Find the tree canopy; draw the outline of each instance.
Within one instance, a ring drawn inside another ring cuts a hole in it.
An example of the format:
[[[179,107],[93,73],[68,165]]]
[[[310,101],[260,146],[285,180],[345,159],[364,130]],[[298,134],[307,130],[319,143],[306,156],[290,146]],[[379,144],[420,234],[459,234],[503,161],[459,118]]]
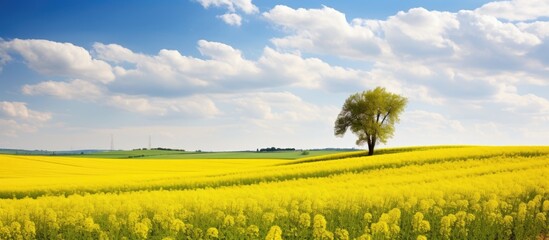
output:
[[[399,122],[399,115],[403,112],[407,102],[406,98],[396,94],[388,92],[384,88],[378,87],[374,89],[351,95],[345,102],[335,122],[334,132],[337,137],[342,137],[349,128],[358,138],[356,142],[357,145],[363,145],[365,142],[368,146],[368,155],[373,155],[376,143],[386,143],[388,139],[393,136],[395,123]]]

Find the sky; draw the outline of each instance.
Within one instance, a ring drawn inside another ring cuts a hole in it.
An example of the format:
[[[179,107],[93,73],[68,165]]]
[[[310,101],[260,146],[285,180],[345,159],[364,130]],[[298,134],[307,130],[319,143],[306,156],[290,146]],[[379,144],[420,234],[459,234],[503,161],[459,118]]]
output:
[[[33,0],[29,1],[3,0],[0,4],[0,148],[58,150],[111,149],[111,135],[115,149],[133,149],[151,146],[210,151],[253,150],[266,147],[323,148],[364,148],[355,144],[356,137],[349,131],[342,139],[334,136],[334,121],[348,95],[380,86],[408,98],[408,103],[392,138],[381,147],[458,144],[475,145],[549,145],[549,0],[482,1],[478,0],[449,1],[431,0],[346,1],[202,0],[153,1],[137,0],[105,1]]]

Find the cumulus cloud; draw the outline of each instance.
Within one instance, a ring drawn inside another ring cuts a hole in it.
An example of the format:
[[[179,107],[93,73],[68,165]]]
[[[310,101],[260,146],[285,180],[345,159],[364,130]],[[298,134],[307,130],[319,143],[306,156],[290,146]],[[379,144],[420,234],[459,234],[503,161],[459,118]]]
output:
[[[378,81],[368,72],[331,65],[319,58],[303,57],[298,53],[280,52],[267,46],[257,61],[245,59],[241,51],[223,43],[200,40],[197,48],[204,58],[199,58],[183,55],[177,51],[163,49],[156,55],[149,55],[136,53],[119,45],[95,43],[94,50],[97,54],[98,58],[114,64],[131,63],[134,67],[114,67],[118,79],[109,85],[121,91],[134,91],[125,93],[155,95],[155,91],[161,94],[184,95],[194,92],[221,92],[229,90],[234,91],[281,86],[287,86],[310,89],[329,89],[333,91],[347,91],[351,89],[361,89],[373,85],[393,86],[393,90],[400,87],[395,81],[388,80]]]
[[[233,26],[241,26],[241,22],[242,20],[241,16],[235,13],[227,13],[222,15],[216,16],[221,19],[226,23]]]
[[[402,119],[406,119],[407,122],[413,123],[417,125],[423,125],[422,129],[423,128],[429,128],[437,130],[444,129],[448,130],[461,132],[466,131],[460,120],[450,119],[439,113],[434,112],[430,112],[422,110],[415,110],[413,111],[406,112]]]
[[[349,89],[355,87],[364,88],[369,79],[366,73],[357,70],[335,66],[333,66],[317,58],[304,58],[298,54],[290,53],[282,53],[268,47],[265,48],[262,56],[259,60],[260,67],[267,73],[265,77],[270,78],[285,79],[287,85],[304,88],[317,89],[326,89],[330,87],[336,87]]]
[[[372,58],[383,53],[385,47],[384,42],[380,39],[376,28],[378,27],[374,21],[353,21],[349,23],[344,14],[334,9],[325,6],[320,9],[293,9],[284,5],[279,5],[269,11],[262,14],[268,20],[291,34],[287,37],[270,39],[276,46],[282,48],[289,48],[302,50],[308,52],[313,52],[325,54],[330,54],[352,58],[363,58],[368,57]]]
[[[428,135],[447,144],[448,135],[457,136],[451,143],[479,143],[475,137],[490,140],[490,136],[508,136],[509,130],[519,125],[539,128],[547,132],[546,124],[549,118],[549,97],[544,90],[549,84],[549,28],[543,3],[537,1],[513,0],[487,4],[476,10],[463,10],[455,12],[433,11],[422,8],[415,8],[399,12],[382,20],[361,18],[348,19],[344,12],[325,6],[315,9],[293,8],[279,5],[261,15],[284,34],[271,39],[272,46],[266,46],[256,59],[245,58],[246,52],[223,43],[204,40],[197,41],[198,57],[175,50],[163,49],[153,54],[140,53],[117,44],[96,43],[89,50],[69,43],[61,43],[44,40],[0,40],[0,67],[12,59],[21,57],[30,68],[43,75],[66,78],[24,85],[21,92],[30,96],[52,96],[60,99],[98,104],[119,110],[156,117],[212,118],[242,130],[253,124],[253,130],[264,129],[287,133],[304,126],[310,127],[317,124],[331,134],[331,127],[340,105],[334,106],[326,99],[318,100],[318,95],[345,97],[350,93],[381,86],[409,98],[410,107],[403,117],[402,131],[409,136]],[[47,122],[39,119],[40,113],[26,108],[24,103],[0,104],[0,128],[8,129],[12,134],[29,129],[37,129],[35,122]],[[240,26],[243,15],[260,12],[251,1],[221,0],[198,0],[202,6],[227,8],[226,14],[217,16],[228,24]],[[311,93],[315,95],[312,99],[303,97]],[[404,144],[417,143],[409,138]],[[508,7],[516,8],[514,12],[506,11]]]
[[[17,136],[18,133],[23,132],[33,132],[35,131],[52,118],[52,114],[48,112],[35,111],[28,108],[26,103],[22,102],[18,102],[0,101],[0,135],[11,136]]]
[[[395,15],[390,17],[385,21],[380,22],[381,27],[384,34],[384,38],[391,47],[393,54],[406,57],[421,57],[427,55],[447,55],[451,56],[458,47],[455,42],[448,38],[448,34],[457,30],[459,26],[459,23],[452,13],[447,12],[429,11],[423,8],[413,8],[406,12],[400,11]]]
[[[61,76],[73,78],[81,78],[106,83],[112,81],[115,77],[109,64],[103,61],[93,58],[87,50],[81,47],[73,45],[72,43],[63,43],[44,40],[29,39],[29,40],[16,39],[0,43],[0,52],[13,52],[19,54],[30,68],[42,74],[50,76]],[[7,58],[0,56],[3,60]]]
[[[96,100],[103,96],[105,90],[98,86],[87,81],[77,79],[69,82],[47,81],[41,82],[37,84],[33,85],[25,85],[21,88],[23,93],[29,95],[47,95],[56,97],[61,99],[72,100]]]
[[[452,64],[473,59],[480,56],[483,61],[492,61],[507,57],[517,57],[523,55],[541,43],[540,37],[536,36],[536,32],[543,31],[542,25],[532,26],[535,30],[526,31],[522,30],[515,24],[502,22],[494,17],[481,14],[477,12],[463,10],[456,13],[433,11],[429,11],[423,8],[414,8],[405,12],[401,11],[385,20],[374,20],[357,18],[348,23],[344,13],[325,6],[319,9],[295,9],[285,6],[277,6],[262,15],[274,25],[281,26],[283,31],[287,32],[289,36],[271,39],[276,48],[295,50],[309,53],[328,54],[344,58],[350,58],[371,61],[384,61],[391,58],[403,61],[420,61],[439,62],[443,60]]]
[[[205,8],[209,8],[210,6],[221,7],[225,7],[231,12],[235,12],[238,10],[242,11],[247,14],[251,14],[259,12],[259,9],[253,4],[251,0],[198,0],[199,3]]]
[[[112,95],[107,98],[107,104],[114,107],[131,112],[143,114],[160,116],[173,115],[181,115],[192,118],[210,118],[220,114],[220,111],[212,100],[205,96],[194,96],[174,99],[156,98],[127,95]]]
[[[109,106],[131,112],[147,115],[165,116],[168,115],[181,115],[191,117],[201,117],[208,118],[219,114],[220,112],[212,101],[208,97],[202,96],[193,96],[177,98],[171,98],[153,97],[115,93],[111,92],[107,89],[89,82],[77,79],[67,82],[46,81],[33,85],[25,85],[22,89],[23,93],[30,95],[45,95],[67,100],[85,101]]]
[[[267,20],[280,28],[287,36],[271,39],[278,51],[291,51],[305,53],[322,54],[344,58],[356,59],[372,63],[372,68],[362,71],[369,81],[375,83],[389,83],[397,92],[404,93],[413,99],[434,105],[448,104],[461,98],[465,101],[487,104],[497,101],[512,106],[511,101],[501,101],[501,94],[498,95],[499,83],[511,84],[518,88],[524,85],[532,85],[545,86],[549,85],[549,58],[544,53],[549,47],[549,33],[546,29],[547,21],[523,23],[506,22],[480,10],[463,10],[456,12],[429,11],[423,8],[416,8],[400,12],[383,20],[366,19],[358,18],[348,21],[343,13],[325,6],[318,9],[295,9],[285,6],[277,6],[263,14]],[[529,7],[536,5],[542,9],[544,4],[534,1],[494,2],[494,4],[515,4],[518,12],[527,12]],[[381,51],[363,51],[365,46],[377,46]],[[362,41],[354,41],[358,35]],[[329,78],[323,78],[322,84]],[[530,102],[535,98],[530,95]],[[308,81],[314,83],[320,81]]]
[[[0,104],[0,113],[3,113],[5,116],[26,121],[32,121],[43,122],[47,121],[51,119],[51,113],[41,112],[31,110],[27,108],[26,103],[22,102],[12,102],[2,101]]]
[[[1,37],[0,40],[0,71],[2,70],[4,65],[10,61],[11,61],[11,57],[10,56],[7,52],[7,44]]]
[[[497,103],[501,103],[505,105],[505,110],[510,111],[516,113],[534,113],[537,115],[536,118],[540,118],[539,114],[540,115],[545,116],[549,116],[549,100],[531,93],[522,94],[518,93],[518,89],[511,85],[503,83],[498,85],[498,91],[495,95],[494,101]]]
[[[224,103],[230,105],[233,112],[227,113],[234,116],[238,116],[243,119],[261,120],[266,122],[277,121],[297,122],[316,121],[321,121],[332,120],[332,117],[337,115],[337,108],[333,106],[320,106],[306,102],[298,96],[289,92],[257,92],[255,93],[233,94],[220,94],[214,97],[216,100]]]
[[[98,58],[115,64],[128,63],[134,66],[124,68],[120,66],[114,67],[118,80],[111,84],[120,89],[129,88],[137,90],[141,95],[145,91],[157,90],[163,93],[179,94],[191,92],[205,88],[218,89],[243,80],[258,79],[255,77],[260,71],[253,61],[248,60],[243,57],[240,51],[222,43],[199,40],[198,45],[198,50],[206,59],[182,55],[179,51],[163,49],[156,55],[148,55],[134,52],[117,44],[107,44],[98,43],[94,44],[94,50],[97,54]]]
[[[242,22],[242,17],[236,12],[242,12],[246,14],[254,14],[259,12],[259,9],[252,2],[252,0],[197,0],[204,8],[208,8],[212,6],[226,8],[228,11],[228,13],[222,15],[218,15],[217,18],[221,19],[227,24],[233,26],[240,26]]]
[[[103,61],[114,66],[115,79],[107,84],[103,84],[85,79],[71,79],[64,81],[46,81],[35,84],[27,84],[22,87],[22,92],[28,95],[46,95],[68,100],[77,100],[91,102],[105,101],[105,96],[118,96],[109,100],[113,105],[133,112],[152,113],[162,115],[168,114],[167,107],[175,104],[162,101],[149,102],[153,98],[167,98],[205,94],[213,94],[231,91],[244,92],[250,89],[262,89],[286,86],[297,89],[320,89],[335,92],[350,92],[369,88],[373,86],[382,86],[399,93],[410,93],[412,99],[430,103],[441,102],[424,87],[404,84],[393,74],[396,64],[387,64],[383,67],[381,62],[371,71],[360,70],[331,65],[319,58],[301,56],[298,52],[281,52],[266,46],[258,60],[245,59],[241,51],[223,43],[200,40],[197,44],[202,58],[184,55],[175,50],[162,49],[155,55],[137,53],[120,45],[96,43],[93,46],[93,53],[99,61]],[[419,64],[413,67],[401,66],[408,76],[431,74],[429,69]],[[142,107],[129,108],[133,104]]]
[[[514,21],[524,21],[537,19],[541,17],[549,17],[549,2],[545,0],[512,0],[508,1],[496,1],[485,4],[479,8],[475,10],[478,14],[493,16],[498,18],[503,19]]]
[[[527,23],[521,22],[516,24],[521,30],[532,34],[542,39],[545,39],[549,37],[549,21],[534,21],[536,22]]]

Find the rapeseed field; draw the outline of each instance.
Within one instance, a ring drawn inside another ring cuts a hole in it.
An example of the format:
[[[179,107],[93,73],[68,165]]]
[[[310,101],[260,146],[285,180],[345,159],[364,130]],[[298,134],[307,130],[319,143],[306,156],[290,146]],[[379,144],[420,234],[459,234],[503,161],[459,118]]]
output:
[[[381,151],[379,155],[365,157],[359,152],[335,154],[293,160],[239,159],[165,160],[158,159],[134,160],[0,155],[0,239],[542,239],[548,235],[549,195],[549,147],[501,147],[443,146],[435,147],[403,148]]]

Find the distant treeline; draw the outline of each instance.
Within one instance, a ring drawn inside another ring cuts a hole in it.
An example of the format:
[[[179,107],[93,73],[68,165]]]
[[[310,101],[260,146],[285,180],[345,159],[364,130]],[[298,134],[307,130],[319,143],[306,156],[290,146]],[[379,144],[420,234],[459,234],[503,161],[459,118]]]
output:
[[[272,147],[268,148],[263,148],[256,150],[259,152],[267,152],[284,151],[294,151],[297,149],[293,148],[279,148]]]
[[[132,149],[135,150],[156,150],[171,151],[180,151],[185,152],[185,150],[183,149],[178,149],[166,148],[159,147],[155,148],[144,148]]]
[[[36,155],[45,156],[52,155],[50,156],[61,155],[68,155],[85,154],[98,152],[105,151],[103,150],[73,150],[59,151],[37,150],[33,150],[13,149],[0,149],[0,154],[5,154],[26,155]]]

